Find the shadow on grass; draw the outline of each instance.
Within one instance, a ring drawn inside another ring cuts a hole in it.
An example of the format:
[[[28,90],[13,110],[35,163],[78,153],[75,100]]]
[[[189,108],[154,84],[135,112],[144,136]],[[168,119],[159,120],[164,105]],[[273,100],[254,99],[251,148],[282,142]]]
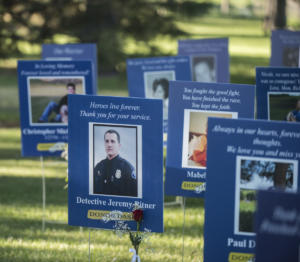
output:
[[[1,176],[0,179],[0,202],[7,205],[11,204],[13,206],[21,206],[28,205],[31,207],[34,205],[41,205],[42,197],[42,178],[24,177],[15,177]],[[65,183],[65,178],[50,178],[46,177],[46,197],[47,205],[54,205],[67,206],[67,191],[68,190],[64,189]]]
[[[75,247],[69,242],[71,251],[65,248],[60,248],[59,245],[60,243],[58,242],[55,248],[44,247],[43,245],[39,247],[35,245],[29,246],[18,246],[20,245],[14,246],[13,244],[10,246],[0,247],[0,261],[11,262],[38,261],[48,262],[59,261],[83,261],[88,260],[88,247],[86,247],[86,250],[76,250],[76,245]],[[61,243],[62,245],[66,245],[62,242]]]
[[[69,241],[76,242],[77,238],[71,235],[65,234],[68,232],[73,232],[77,233],[80,229],[79,227],[69,226],[66,222],[66,224],[59,223],[55,223],[56,220],[51,220],[52,223],[46,222],[45,227],[45,232],[42,231],[42,216],[40,219],[36,219],[16,218],[4,217],[6,218],[0,218],[1,225],[0,227],[1,233],[1,237],[4,238],[10,237],[15,238],[21,238],[24,240],[28,239],[41,240],[57,240],[58,236],[61,236],[64,240]],[[56,233],[51,236],[52,231]],[[88,232],[88,229],[84,230]]]
[[[42,231],[42,217],[39,219],[14,218],[8,217],[0,217],[0,224],[1,238],[22,238],[23,241],[30,240],[41,241],[39,240],[51,241],[51,240],[55,241],[59,238],[63,239],[64,242],[81,243],[78,239],[78,233],[81,233],[82,235],[87,234],[88,228],[83,228],[83,232],[80,232],[80,227],[70,226],[67,224],[55,223],[56,220],[52,220],[51,219],[52,223],[46,223],[45,228],[45,232]],[[185,231],[184,233],[185,237],[198,238],[203,235],[203,225],[196,225],[193,224],[185,226]],[[176,227],[168,226],[163,235],[159,235],[163,237],[171,236],[174,238],[182,238],[182,227],[180,226]],[[93,229],[91,232],[99,233],[101,231],[101,234],[112,234],[112,237],[116,236],[115,232],[106,230],[104,231]],[[72,232],[76,233],[76,236],[67,233]]]
[[[230,70],[231,72],[231,83],[246,84],[256,85],[255,84],[256,80],[255,79],[255,68],[258,67],[265,67],[269,65],[269,58],[242,56],[231,56],[231,65],[233,65]]]
[[[21,150],[20,148],[16,149],[8,148],[5,147],[5,148],[2,147],[0,151],[0,158],[1,160],[10,159],[15,159],[17,160],[22,158],[21,154]]]

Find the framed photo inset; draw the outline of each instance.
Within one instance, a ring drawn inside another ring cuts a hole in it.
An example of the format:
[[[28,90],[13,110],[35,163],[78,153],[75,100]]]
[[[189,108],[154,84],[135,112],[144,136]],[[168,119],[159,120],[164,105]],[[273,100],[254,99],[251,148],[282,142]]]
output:
[[[278,190],[290,192],[297,192],[298,178],[298,163],[296,160],[284,159],[278,159],[254,157],[237,156],[236,169],[237,174],[236,179],[235,209],[234,230],[235,234],[244,235],[255,235],[254,230],[254,216],[256,209],[256,196],[257,190]]]
[[[238,117],[238,112],[212,111],[205,111],[188,109],[184,109],[184,120],[182,150],[182,168],[193,168],[206,169],[206,164],[207,136],[207,121],[208,117],[236,118]]]
[[[268,119],[271,120],[287,121],[292,122],[300,122],[300,93],[296,92],[269,92],[267,93],[268,97]]]
[[[67,125],[68,121],[68,113],[67,94],[84,94],[86,93],[84,81],[84,77],[28,77],[28,90],[27,88],[28,96],[28,105],[30,125]]]
[[[151,98],[162,99],[163,101],[163,119],[167,119],[168,115],[169,92],[169,81],[174,80],[176,80],[175,71],[173,70],[169,70],[171,71],[162,71],[148,72],[144,72],[144,77],[145,85],[144,83],[145,91],[145,97],[147,98]]]
[[[298,67],[299,57],[299,47],[297,46],[284,46],[283,49],[282,54],[282,58],[283,66],[290,67]]]
[[[142,130],[141,126],[127,125],[107,124],[95,123],[91,122],[89,125],[89,153],[90,157],[89,170],[89,195],[104,195],[120,197],[131,197],[142,198],[142,143],[141,139],[142,135]]]
[[[216,63],[217,65],[217,59],[216,55],[211,54],[213,55],[199,55],[191,56],[192,79],[193,81],[200,82],[216,82],[217,70]]]

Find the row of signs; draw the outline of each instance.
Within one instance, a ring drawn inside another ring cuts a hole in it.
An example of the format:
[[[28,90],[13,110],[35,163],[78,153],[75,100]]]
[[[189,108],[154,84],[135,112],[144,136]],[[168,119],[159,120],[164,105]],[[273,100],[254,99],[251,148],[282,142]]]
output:
[[[197,53],[192,44],[196,40],[179,42],[179,56],[171,57],[127,60],[128,83],[130,96],[150,97],[154,99],[106,97],[96,96],[95,63],[92,59],[77,61],[65,58],[56,59],[62,52],[83,54],[86,47],[80,46],[71,52],[73,45],[64,47],[50,46],[42,61],[19,61],[18,68],[23,156],[56,155],[63,150],[65,143],[69,142],[69,225],[114,229],[117,221],[123,220],[134,230],[136,222],[132,221],[131,212],[136,205],[145,210],[141,230],[156,232],[163,232],[163,133],[168,134],[165,189],[165,194],[192,197],[205,197],[205,240],[204,261],[233,260],[239,258],[252,259],[255,246],[255,232],[253,222],[258,190],[280,190],[298,192],[300,131],[297,124],[287,122],[300,122],[300,68],[256,68],[256,79],[257,119],[280,120],[285,122],[254,120],[255,110],[255,87],[251,85],[212,83],[220,80],[228,82],[228,43],[226,39],[214,41],[208,40],[203,45],[207,49],[204,53],[215,52],[212,59],[206,59],[202,56],[186,56],[188,51]],[[206,62],[205,80],[199,78],[199,72],[203,71],[203,61]],[[198,60],[202,61],[199,71],[196,65]],[[227,57],[223,52],[227,47]],[[201,82],[188,81],[193,79]]]
[[[74,93],[79,94],[97,94],[97,52],[95,44],[83,44],[61,45],[45,44],[42,48],[42,61],[20,61],[18,65],[22,136],[23,145],[22,152],[24,156],[55,155],[63,143],[67,142],[67,119],[66,110],[67,100],[66,95]],[[127,60],[127,72],[129,95],[133,97],[157,98],[163,100],[164,132],[166,141],[169,97],[169,81],[179,80],[186,81],[193,80],[199,82],[218,82],[229,83],[229,68],[228,39],[222,38],[220,39],[183,40],[178,42],[178,56]],[[282,65],[291,66],[297,64],[299,56],[299,32],[279,30],[272,33],[272,50],[271,65]],[[266,107],[262,106],[258,118],[267,119]],[[284,57],[289,57],[289,60],[293,59],[294,63],[284,63]],[[48,133],[47,139],[43,140],[43,136],[38,135]],[[266,101],[260,101],[258,106],[265,105]],[[265,95],[258,95],[258,99],[265,99]],[[273,87],[274,93],[280,91],[277,87]],[[34,144],[31,136],[36,135]],[[268,116],[270,120],[274,116]],[[68,84],[74,86],[69,88]],[[267,81],[267,85],[272,84]],[[259,83],[263,85],[264,81]]]

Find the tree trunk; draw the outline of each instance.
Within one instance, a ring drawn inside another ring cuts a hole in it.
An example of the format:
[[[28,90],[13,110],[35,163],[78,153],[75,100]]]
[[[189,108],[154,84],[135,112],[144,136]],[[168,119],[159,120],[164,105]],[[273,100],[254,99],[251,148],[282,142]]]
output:
[[[276,14],[274,22],[275,28],[279,29],[283,29],[286,28],[286,0],[277,0]]]
[[[268,34],[269,31],[273,29],[273,24],[275,13],[276,4],[275,0],[268,0],[264,2],[265,7],[264,5],[265,12],[263,24],[263,28],[265,35]]]
[[[230,6],[230,0],[221,0],[221,13],[226,14],[230,13],[229,12]]]
[[[274,187],[279,189],[283,189],[283,191],[286,187],[286,175],[288,167],[288,164],[284,163],[276,163],[274,175]]]

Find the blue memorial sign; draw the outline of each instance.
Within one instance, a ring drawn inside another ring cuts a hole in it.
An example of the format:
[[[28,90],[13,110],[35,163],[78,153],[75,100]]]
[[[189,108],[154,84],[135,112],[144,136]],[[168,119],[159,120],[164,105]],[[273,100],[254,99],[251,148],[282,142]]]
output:
[[[169,125],[167,147],[166,177],[165,188],[166,194],[193,197],[203,197],[205,189],[207,144],[209,144],[207,137],[207,121],[208,117],[236,118],[254,118],[254,86],[250,85],[229,84],[217,83],[206,83],[175,81],[170,81]]]
[[[256,84],[257,106],[257,118],[262,119],[297,122],[300,122],[300,68],[295,68],[273,67],[275,68],[267,67],[258,67],[256,70]]]
[[[280,190],[288,192],[294,192],[299,191],[300,132],[298,125],[276,121],[257,120],[208,118],[208,127],[207,182],[205,200],[204,253],[204,262],[215,261],[254,261],[255,245],[254,217],[255,211],[257,190]]]
[[[191,80],[190,75],[189,60],[189,56],[176,56],[172,57],[141,58],[131,59],[127,59],[127,73],[129,94],[131,97],[154,98],[162,99],[163,101],[164,134],[167,132],[168,105],[169,101],[169,81],[174,80]]]
[[[296,262],[300,260],[300,205],[299,207],[300,199],[300,195],[298,194],[285,193],[281,192],[259,191],[257,199],[256,230],[257,235],[256,238],[256,250],[255,261],[258,262],[272,261],[273,262],[292,261]]]
[[[59,155],[64,150],[64,146],[68,139],[68,94],[92,94],[92,65],[90,61],[18,61],[18,77],[21,127],[22,151],[22,156],[46,156]]]
[[[97,94],[98,84],[98,67],[97,48],[97,44],[91,44],[84,43],[86,44],[65,44],[61,45],[57,44],[42,44],[42,59],[49,60],[89,60],[92,62],[93,90],[93,94]]]
[[[276,31],[272,31],[271,42],[271,55],[270,66],[277,66],[294,67],[298,67],[299,56],[300,36],[300,31],[278,30],[274,30]]]
[[[136,230],[136,223],[132,218],[132,210],[137,206],[144,210],[144,217],[141,224],[141,231],[163,232],[163,170],[162,119],[162,101],[154,99],[83,96],[69,96],[69,181],[68,185],[69,193],[69,225],[91,227],[107,229],[113,229],[121,220],[132,230]]]
[[[191,59],[191,65],[192,80],[199,82],[223,82],[227,83],[230,81],[229,64],[228,38],[217,38],[213,39],[207,39],[185,40],[178,40],[178,55],[189,55]]]

